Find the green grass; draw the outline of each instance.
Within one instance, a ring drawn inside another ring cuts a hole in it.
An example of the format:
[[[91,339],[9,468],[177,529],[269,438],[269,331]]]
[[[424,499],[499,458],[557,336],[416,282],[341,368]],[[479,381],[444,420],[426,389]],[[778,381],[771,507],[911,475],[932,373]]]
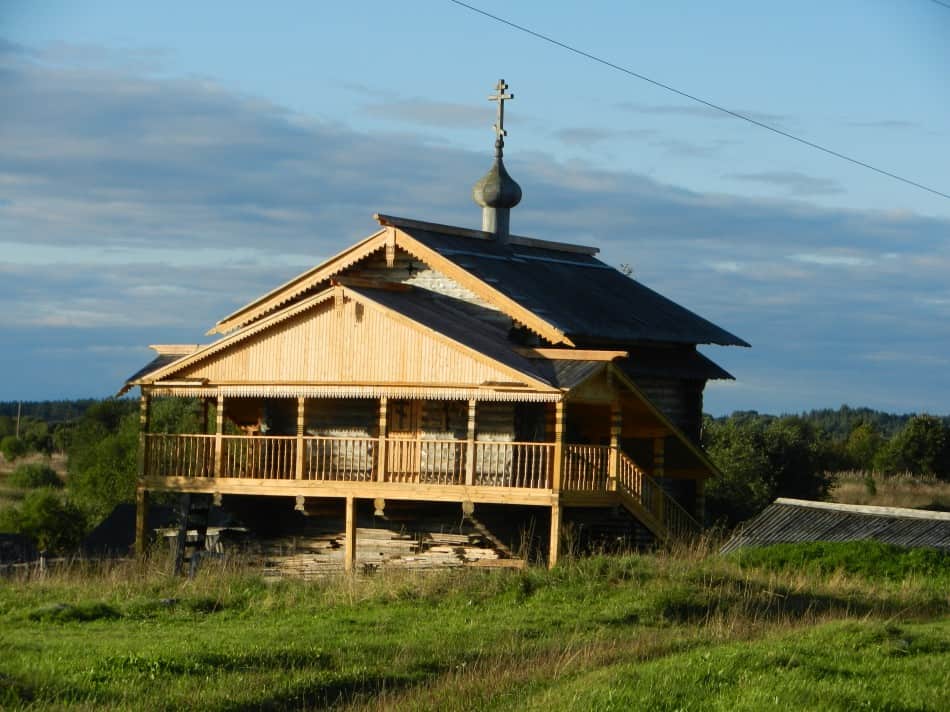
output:
[[[0,705],[12,708],[147,709],[473,709],[940,709],[950,667],[950,599],[944,582],[916,574],[900,580],[846,574],[839,566],[827,573],[775,570],[722,556],[606,556],[567,563],[555,570],[398,572],[365,577],[268,583],[237,565],[208,566],[193,582],[166,577],[157,562],[101,568],[81,565],[44,579],[0,583]]]

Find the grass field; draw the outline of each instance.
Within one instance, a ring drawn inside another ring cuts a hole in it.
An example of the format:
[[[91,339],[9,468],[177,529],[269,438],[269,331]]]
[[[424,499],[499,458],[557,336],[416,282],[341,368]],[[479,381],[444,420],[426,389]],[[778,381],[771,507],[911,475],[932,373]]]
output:
[[[915,558],[894,548],[841,552],[837,565],[834,547],[818,553],[778,549],[748,557],[720,557],[698,549],[676,555],[598,557],[565,563],[554,570],[503,571],[453,570],[267,583],[235,563],[206,567],[193,582],[166,577],[159,561],[100,568],[78,565],[45,578],[0,583],[0,703],[10,708],[151,709],[544,709],[815,709],[945,710],[950,654],[950,555]]]

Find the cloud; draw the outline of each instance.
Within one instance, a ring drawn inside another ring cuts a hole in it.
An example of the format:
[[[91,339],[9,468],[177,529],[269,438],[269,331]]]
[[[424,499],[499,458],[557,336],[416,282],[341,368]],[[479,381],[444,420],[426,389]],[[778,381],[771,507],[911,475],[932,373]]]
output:
[[[635,140],[654,136],[656,131],[649,129],[618,130],[605,128],[589,127],[575,127],[557,130],[554,137],[568,145],[574,145],[588,148],[596,144],[610,141],[627,140]]]
[[[0,350],[0,391],[6,399],[109,394],[149,357],[147,343],[197,343],[217,319],[374,230],[373,211],[473,227],[479,225],[479,209],[470,201],[470,186],[485,170],[491,156],[427,143],[432,134],[361,132],[294,112],[205,80],[162,77],[118,58],[44,60],[41,52],[9,44],[0,46],[0,313],[5,348]],[[807,203],[690,191],[631,172],[606,170],[544,154],[512,151],[505,161],[526,195],[511,217],[515,233],[599,245],[605,262],[633,264],[637,279],[754,343],[753,350],[706,349],[740,380],[740,386],[710,389],[706,406],[717,412],[740,407],[772,411],[846,403],[946,411],[941,395],[950,392],[948,369],[938,363],[950,349],[946,278],[950,270],[950,223],[920,215],[820,208]],[[773,180],[791,192],[833,188],[805,175],[776,173],[747,176],[748,180]],[[608,138],[596,128],[562,130],[561,140],[590,145]],[[440,121],[457,128],[469,121],[465,108],[445,104]],[[897,351],[920,357],[913,369],[898,360],[863,356]]]
[[[491,124],[486,124],[484,107],[471,104],[465,104],[435,101],[418,98],[406,99],[391,99],[366,105],[363,109],[368,115],[392,121],[399,121],[415,125],[470,129],[484,129]]]
[[[679,116],[706,119],[736,119],[727,113],[698,103],[688,104],[645,104],[633,102],[620,102],[615,104],[616,108],[629,112],[646,115],[661,116]],[[783,123],[789,120],[790,116],[752,110],[730,109],[736,113],[763,123],[774,125]]]
[[[724,178],[740,181],[762,183],[786,189],[792,195],[799,196],[828,195],[844,193],[844,189],[839,182],[831,179],[816,177],[794,171],[771,171],[767,172],[725,174]]]

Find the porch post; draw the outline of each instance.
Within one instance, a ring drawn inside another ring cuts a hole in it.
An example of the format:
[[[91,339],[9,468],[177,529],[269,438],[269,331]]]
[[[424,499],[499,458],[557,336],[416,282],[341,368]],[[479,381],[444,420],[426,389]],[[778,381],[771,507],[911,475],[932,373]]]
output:
[[[617,401],[613,401],[611,405],[610,446],[610,454],[608,468],[608,478],[607,489],[610,491],[616,491],[617,487],[617,479],[619,471],[620,451],[620,443],[622,428],[622,415],[621,404]]]
[[[388,462],[387,451],[388,409],[388,398],[381,395],[379,404],[378,423],[378,454],[376,476],[377,481],[385,482]]]
[[[305,410],[305,398],[300,395],[297,399],[296,447],[295,477],[298,481],[304,479],[304,446]]]
[[[136,491],[136,509],[135,532],[135,555],[140,558],[145,555],[148,542],[148,511],[149,495],[147,490],[143,486],[139,486]]]
[[[353,572],[356,556],[355,514],[355,500],[353,496],[346,496],[345,515],[344,556],[344,572],[349,573]]]
[[[659,480],[664,477],[665,449],[665,439],[661,437],[654,438],[653,459],[653,477],[659,490],[657,498],[657,508],[656,515],[662,523],[664,520],[664,505],[665,493]]]
[[[555,423],[554,460],[551,486],[554,493],[558,494],[561,489],[563,462],[564,411],[565,405],[563,399],[555,402]]]
[[[224,395],[219,391],[217,396],[216,405],[216,426],[214,456],[214,478],[221,478],[223,459],[223,436],[224,414]]]
[[[561,508],[559,499],[559,495],[555,495],[551,507],[551,523],[549,549],[548,569],[553,568],[557,563],[559,554],[561,515]]]
[[[467,437],[465,465],[465,484],[469,486],[474,485],[475,451],[476,423],[477,401],[471,398],[468,403]]]

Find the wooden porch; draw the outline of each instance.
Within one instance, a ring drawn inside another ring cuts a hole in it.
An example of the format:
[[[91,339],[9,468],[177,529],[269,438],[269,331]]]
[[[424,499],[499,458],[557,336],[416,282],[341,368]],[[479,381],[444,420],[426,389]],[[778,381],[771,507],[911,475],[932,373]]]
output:
[[[696,520],[649,475],[617,446],[543,442],[493,442],[380,437],[264,436],[146,433],[144,437],[144,459],[139,502],[144,505],[149,491],[296,497],[302,508],[312,498],[345,498],[351,513],[353,499],[375,500],[381,509],[387,500],[458,502],[465,507],[480,503],[547,506],[551,508],[552,530],[550,561],[557,561],[561,506],[624,506],[660,540],[688,537],[701,529]],[[350,569],[354,560],[348,555],[345,560]]]

